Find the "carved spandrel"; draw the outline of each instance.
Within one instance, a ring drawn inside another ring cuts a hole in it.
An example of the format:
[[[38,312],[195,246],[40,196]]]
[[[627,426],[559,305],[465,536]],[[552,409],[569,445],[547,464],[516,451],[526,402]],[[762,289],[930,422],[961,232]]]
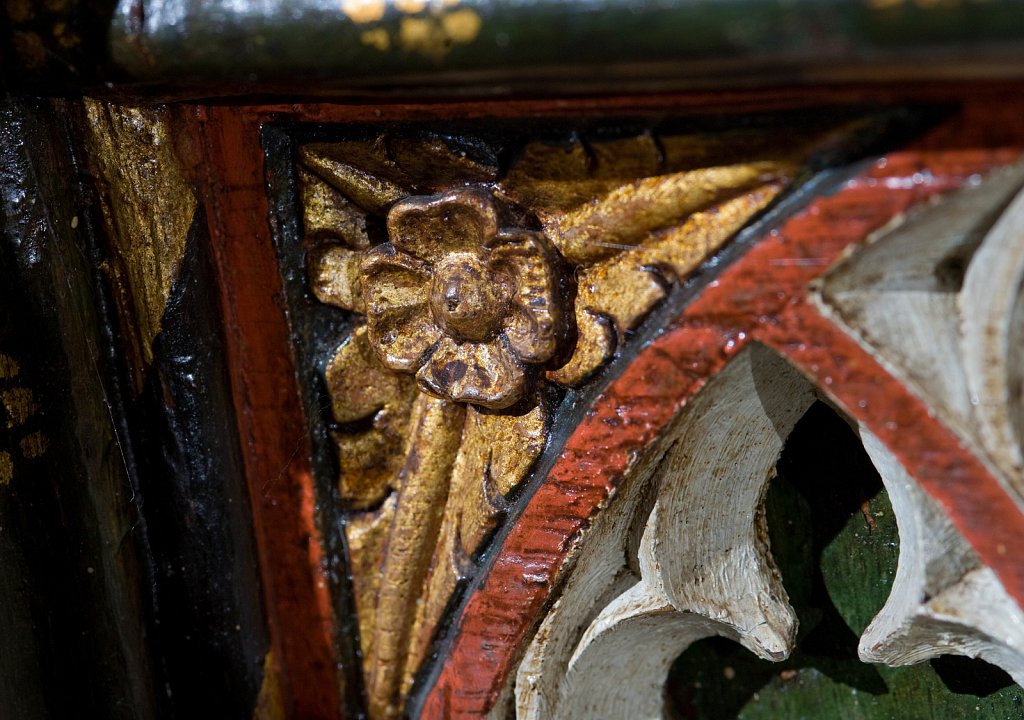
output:
[[[746,163],[709,135],[657,136],[649,132],[611,139],[530,140],[507,148],[480,140],[413,133],[303,145],[298,152],[310,287],[319,300],[356,313],[363,319],[328,367],[340,461],[342,498],[351,514],[347,528],[370,707],[375,718],[398,712],[456,586],[475,573],[475,558],[508,509],[510,499],[547,443],[551,407],[564,388],[580,385],[601,368],[670,289],[774,200],[797,177],[803,162],[821,143],[821,128],[788,143],[769,132],[745,134]],[[449,462],[421,463],[425,455],[449,458]]]
[[[441,718],[451,715],[508,717],[510,694],[529,693],[532,685],[561,684],[567,676],[558,672],[521,673],[521,650],[532,641],[540,649],[570,645],[566,657],[582,660],[587,652],[575,645],[596,615],[569,609],[565,635],[535,625],[564,607],[568,589],[585,568],[583,554],[599,523],[623,520],[606,556],[628,568],[603,590],[592,584],[584,594],[591,610],[608,608],[641,575],[629,558],[639,558],[636,527],[650,517],[648,495],[640,495],[639,524],[624,521],[621,502],[634,486],[630,475],[680,411],[685,412],[750,345],[763,343],[796,367],[815,386],[813,394],[833,401],[837,409],[883,443],[945,513],[1011,597],[1020,603],[1022,585],[1010,549],[1021,528],[1019,510],[973,446],[962,443],[918,387],[900,379],[892,366],[849,337],[846,330],[822,315],[814,297],[831,269],[857,254],[857,247],[954,191],[1015,160],[1018,153],[1001,149],[965,152],[958,146],[947,152],[908,150],[890,154],[815,197],[781,221],[720,272],[608,386],[566,442],[548,474],[539,481],[461,613],[458,631],[423,704],[421,717]],[[725,433],[716,428],[680,438],[681,452],[698,450],[702,442],[720,442]],[[598,687],[602,693],[631,692],[619,682]],[[695,506],[687,506],[677,519],[682,522],[696,517]],[[600,637],[613,640],[615,628],[628,629],[614,621]],[[954,583],[952,598],[977,585]],[[640,673],[636,683],[649,687],[652,673]],[[548,686],[549,696],[561,703],[561,688]],[[963,627],[964,635],[978,637],[984,628]],[[549,532],[551,517],[559,517],[561,532]],[[522,572],[523,558],[530,558],[529,580]],[[774,371],[767,374],[764,388],[770,388]],[[563,502],[566,491],[572,494],[574,503]]]

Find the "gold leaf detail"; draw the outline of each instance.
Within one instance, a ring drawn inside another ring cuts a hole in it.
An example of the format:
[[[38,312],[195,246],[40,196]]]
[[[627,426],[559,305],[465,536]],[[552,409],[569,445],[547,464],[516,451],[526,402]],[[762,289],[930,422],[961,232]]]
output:
[[[412,177],[423,178],[424,184],[437,191],[454,186],[492,181],[497,178],[498,168],[494,161],[477,159],[465,150],[457,150],[439,136],[426,134],[417,136],[397,136],[388,140],[387,147],[396,164]]]
[[[465,415],[463,405],[421,394],[414,403],[410,425],[411,430],[410,449],[398,478],[401,485],[383,567],[373,638],[372,655],[369,660],[368,692],[371,715],[377,718],[395,716],[397,709],[396,704],[417,601],[435,547],[443,509],[448,496],[450,474],[461,440]]]
[[[359,274],[360,257],[358,252],[347,249],[337,245],[325,245],[311,252],[309,258],[310,285],[314,294],[321,302],[357,312],[365,313]]]
[[[622,186],[571,212],[553,216],[544,227],[554,243],[571,262],[587,265],[599,261],[636,246],[648,238],[652,232],[669,226],[697,211],[725,198],[748,190],[783,176],[781,166],[770,163],[708,168],[664,176],[647,178]]]
[[[350,560],[349,568],[352,578],[353,590],[360,637],[360,648],[364,662],[364,681],[369,685],[369,673],[376,656],[374,642],[374,630],[376,626],[377,608],[381,582],[381,567],[387,551],[387,544],[393,522],[398,494],[393,492],[376,511],[370,512],[355,512],[346,517],[345,528]]]
[[[562,334],[560,304],[552,266],[554,255],[542,235],[528,231],[498,232],[498,214],[490,193],[465,189],[434,196],[417,196],[398,203],[389,212],[387,222],[390,241],[364,252],[359,270],[370,341],[384,364],[395,370],[414,372],[422,389],[431,394],[500,410],[515,404],[527,390],[524,364],[543,364],[555,354]]]
[[[331,239],[339,240],[350,248],[364,248],[369,246],[365,216],[358,208],[336,189],[317,176],[304,170],[299,170],[299,179],[302,195],[302,204],[304,215],[304,228],[306,237],[314,240]]]
[[[765,208],[781,191],[783,184],[779,180],[692,215],[682,225],[653,235],[642,245],[585,269],[580,274],[577,299],[577,317],[579,325],[579,337],[574,355],[566,365],[548,375],[552,379],[570,385],[578,384],[610,358],[612,346],[595,325],[594,315],[603,315],[612,319],[620,336],[635,327],[665,295],[664,281],[650,269],[656,268],[670,279],[682,278],[744,226],[754,214]]]
[[[23,424],[39,409],[32,392],[29,388],[12,388],[0,390],[0,399],[9,417],[7,427],[12,428]]]
[[[424,390],[434,395],[497,409],[506,408],[516,403],[522,395],[525,379],[522,366],[510,348],[500,339],[478,343],[458,343],[450,338],[444,338],[417,374],[417,379]]]
[[[635,174],[617,178],[597,177],[592,176],[592,158],[578,139],[574,139],[564,144],[554,144],[542,142],[533,142],[526,145],[502,182],[503,188],[513,200],[531,209],[544,222],[554,214],[570,210],[635,179]]]
[[[666,289],[656,274],[630,256],[625,255],[580,272],[577,304],[595,314],[604,314],[612,319],[620,335],[633,328],[665,295]]]
[[[114,251],[110,266],[120,318],[128,331],[129,345],[128,352],[137,389],[141,389],[144,369],[152,362],[152,344],[160,330],[161,320],[180,266],[197,205],[188,171],[176,144],[182,141],[171,120],[171,112],[164,107],[133,108],[86,99],[84,103],[88,122],[86,141],[89,159],[95,164],[103,216]]]
[[[34,459],[42,456],[47,450],[49,446],[49,440],[42,432],[37,431],[21,439],[19,446],[25,459]]]
[[[372,144],[346,142],[340,143],[306,145],[298,152],[305,167],[342,192],[351,201],[367,212],[381,214],[392,204],[408,194],[404,181],[408,180],[387,157],[382,142]]]
[[[649,132],[614,139],[567,136],[564,143],[534,142],[521,147],[499,147],[484,141],[417,132],[302,146],[299,154],[303,174],[310,282],[321,301],[367,315],[367,322],[340,351],[327,371],[338,426],[333,430],[342,466],[342,488],[370,714],[374,719],[397,715],[460,578],[474,572],[474,560],[545,445],[549,410],[543,401],[543,381],[577,386],[608,361],[624,338],[664,298],[672,283],[687,275],[770,203],[795,174],[800,147],[818,141],[820,128],[787,144],[775,132],[749,129],[657,138]],[[420,52],[450,34],[434,1],[387,41]],[[515,159],[503,175],[496,160],[506,152]],[[385,386],[385,378],[401,379],[402,385]],[[332,202],[344,212],[330,217]]]
[[[431,569],[419,606],[410,649],[406,660],[403,694],[408,691],[415,673],[425,658],[434,631],[458,581],[464,577],[472,557],[486,536],[496,528],[500,514],[507,509],[506,496],[520,484],[544,448],[547,438],[548,407],[539,399],[529,412],[517,416],[481,412],[472,408],[467,411],[463,437],[451,476],[451,486]]]
[[[413,379],[406,375],[395,374],[382,365],[368,344],[365,327],[359,327],[340,349],[328,366],[326,372],[327,385],[333,401],[334,419],[341,423],[354,423],[369,418],[373,419],[368,429],[340,431],[333,434],[338,448],[341,496],[348,508],[355,509],[369,508],[384,499],[401,466],[405,454],[409,412],[416,391]]]
[[[550,381],[564,385],[578,385],[587,379],[599,368],[613,356],[617,345],[617,337],[613,322],[609,318],[595,313],[577,303],[576,321],[577,333],[576,349],[569,361],[561,367],[547,372],[546,376]]]
[[[489,194],[473,190],[459,190],[433,196],[409,198],[392,208],[387,217],[388,236],[395,247],[427,262],[437,262],[456,252],[475,250],[489,243],[497,233],[498,225],[496,209]]]

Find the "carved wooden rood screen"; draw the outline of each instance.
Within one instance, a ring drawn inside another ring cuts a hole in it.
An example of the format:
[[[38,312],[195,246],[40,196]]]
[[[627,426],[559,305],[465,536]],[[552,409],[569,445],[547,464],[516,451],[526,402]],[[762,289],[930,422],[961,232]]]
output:
[[[1005,0],[976,3],[644,3],[274,2],[37,3],[5,1],[0,222],[0,718],[290,718],[1024,718],[1024,31],[1024,6]]]

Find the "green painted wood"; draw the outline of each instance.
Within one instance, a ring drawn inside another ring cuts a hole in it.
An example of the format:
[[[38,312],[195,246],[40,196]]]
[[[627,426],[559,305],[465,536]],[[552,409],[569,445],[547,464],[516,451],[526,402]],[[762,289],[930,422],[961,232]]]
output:
[[[831,64],[921,59],[927,54],[931,66],[968,60],[973,49],[1011,49],[1024,38],[1021,0],[922,2],[853,1],[719,0],[465,0],[461,2],[294,0],[242,3],[232,0],[135,0],[120,3],[110,31],[114,58],[126,71],[140,78],[250,80],[314,77],[324,84],[354,86],[417,73],[420,82],[455,72],[510,71],[508,76],[528,76],[532,69],[545,67],[561,77],[589,78],[579,69],[699,61],[701,75],[745,75],[753,81],[771,67],[828,69]]]
[[[313,95],[375,90],[398,96],[467,92],[493,94],[543,90],[554,92],[767,85],[838,80],[981,78],[1024,77],[1024,2],[1018,0],[441,0],[63,0],[19,0],[0,4],[0,73],[9,87],[57,93],[75,87],[101,91],[112,81],[121,93],[158,93],[176,96],[260,94]]]
[[[668,695],[678,717],[693,720],[943,720],[951,719],[1008,720],[1024,717],[1024,691],[999,669],[980,661],[950,657],[910,667],[896,668],[860,663],[856,651],[859,635],[886,601],[897,567],[899,540],[895,518],[882,483],[851,429],[827,407],[817,404],[797,427],[786,446],[766,501],[772,547],[783,575],[784,584],[801,621],[796,652],[781,664],[762,661],[736,643],[718,638],[695,644],[680,657],[669,674]]]

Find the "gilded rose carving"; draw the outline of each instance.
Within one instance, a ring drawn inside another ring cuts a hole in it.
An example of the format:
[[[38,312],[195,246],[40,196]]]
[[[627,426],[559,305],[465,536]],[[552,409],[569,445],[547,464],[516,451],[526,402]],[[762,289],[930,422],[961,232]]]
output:
[[[318,301],[353,312],[354,329],[327,363],[325,377],[333,406],[341,491],[371,718],[397,717],[459,583],[474,573],[485,539],[493,535],[547,444],[559,389],[582,386],[609,362],[647,316],[681,280],[767,206],[790,184],[816,139],[813,133],[792,147],[769,134],[741,152],[712,134],[640,135],[583,141],[578,135],[506,145],[478,138],[398,132],[300,146],[297,153],[309,286]]]
[[[551,251],[543,234],[526,230],[499,230],[497,209],[490,195],[480,190],[462,189],[443,194],[408,198],[394,205],[387,216],[388,241],[363,253],[359,273],[370,341],[384,365],[399,372],[415,372],[419,387],[429,394],[494,409],[504,409],[521,400],[527,385],[528,366],[544,363],[554,356],[559,341],[561,313]]]

